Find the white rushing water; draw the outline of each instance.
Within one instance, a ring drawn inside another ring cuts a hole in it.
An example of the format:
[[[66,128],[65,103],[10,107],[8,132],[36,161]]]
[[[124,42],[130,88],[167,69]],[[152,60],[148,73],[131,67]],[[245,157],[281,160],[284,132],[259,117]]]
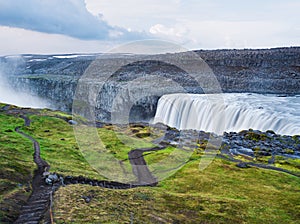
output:
[[[50,104],[45,100],[33,95],[28,91],[20,91],[17,89],[11,86],[8,80],[8,77],[16,73],[18,66],[19,66],[25,63],[24,62],[23,57],[19,56],[6,56],[5,59],[7,60],[0,60],[0,102],[3,103],[10,104],[22,107],[39,108],[52,108]]]
[[[39,108],[54,108],[47,101],[40,98],[36,96],[32,96],[32,95],[23,91],[19,91],[11,87],[5,77],[0,70],[0,102],[3,103],[10,104],[22,107]]]
[[[0,102],[3,103],[10,104],[21,107],[40,108],[53,108],[50,104],[43,100],[35,96],[33,96],[27,93],[21,92],[16,91],[9,87],[10,86],[0,84]]]
[[[251,129],[265,131],[272,130],[279,134],[286,135],[293,135],[300,134],[300,96],[286,97],[280,97],[273,95],[251,94],[244,94],[231,93],[227,94],[208,94],[204,95],[186,94],[174,94],[162,96],[159,101],[155,118],[153,123],[163,123],[181,130],[186,129],[191,129],[200,130],[222,134],[224,131],[229,132],[231,131],[236,132]]]

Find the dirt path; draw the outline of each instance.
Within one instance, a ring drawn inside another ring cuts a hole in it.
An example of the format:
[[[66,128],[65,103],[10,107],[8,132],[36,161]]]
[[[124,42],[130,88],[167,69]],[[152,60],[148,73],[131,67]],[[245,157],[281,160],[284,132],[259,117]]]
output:
[[[156,185],[158,181],[157,181],[156,177],[154,177],[150,171],[144,158],[143,153],[147,152],[163,150],[166,147],[156,147],[154,148],[147,148],[137,149],[133,150],[128,153],[128,157],[132,167],[133,174],[137,177],[138,181],[138,184],[143,185]]]
[[[32,183],[32,192],[27,202],[26,206],[22,207],[19,217],[15,222],[17,224],[30,224],[39,223],[39,221],[46,217],[50,217],[49,210],[50,200],[51,194],[52,196],[54,190],[52,186],[46,185],[43,176],[44,171],[49,171],[50,167],[48,163],[41,159],[40,154],[40,146],[38,142],[32,137],[24,133],[19,129],[22,127],[18,127],[14,130],[23,136],[28,139],[33,143],[34,153],[33,157],[36,164],[37,168],[34,172]],[[30,120],[25,116],[21,116],[24,120],[26,126],[30,126]]]

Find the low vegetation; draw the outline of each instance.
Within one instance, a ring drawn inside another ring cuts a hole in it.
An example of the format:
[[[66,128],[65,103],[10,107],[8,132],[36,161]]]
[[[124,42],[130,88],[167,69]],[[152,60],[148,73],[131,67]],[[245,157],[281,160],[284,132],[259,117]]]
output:
[[[112,190],[84,185],[72,185],[60,188],[55,194],[54,205],[55,223],[61,223],[281,223],[297,223],[300,219],[300,178],[280,172],[256,168],[240,169],[234,163],[217,157],[204,172],[199,170],[199,163],[204,152],[200,147],[192,154],[189,160],[177,173],[159,182],[158,187],[146,187],[127,190]],[[13,107],[0,111],[0,150],[1,154],[0,163],[0,187],[1,195],[0,200],[1,206],[0,213],[2,221],[11,222],[17,217],[19,208],[24,204],[30,192],[30,182],[35,166],[32,159],[33,150],[32,143],[14,131],[16,126],[23,126],[24,120],[18,116],[25,113],[32,122],[30,127],[22,127],[22,131],[34,137],[41,144],[41,155],[51,166],[51,172],[56,172],[63,175],[82,176],[94,179],[105,179],[87,161],[76,143],[73,128],[67,121],[71,116],[60,112],[41,110],[21,109]],[[142,126],[135,126],[123,128],[108,125],[97,130],[106,148],[113,157],[123,162],[130,171],[130,163],[128,159],[128,152],[133,149],[154,147],[152,140],[161,136],[161,132]],[[149,166],[167,158],[174,152],[175,148],[171,146],[161,151],[145,153],[145,159]],[[276,164],[295,170],[299,169],[298,164],[291,160]],[[150,166],[154,172],[157,167]],[[282,157],[276,160],[282,162]],[[0,105],[0,109],[5,105]]]

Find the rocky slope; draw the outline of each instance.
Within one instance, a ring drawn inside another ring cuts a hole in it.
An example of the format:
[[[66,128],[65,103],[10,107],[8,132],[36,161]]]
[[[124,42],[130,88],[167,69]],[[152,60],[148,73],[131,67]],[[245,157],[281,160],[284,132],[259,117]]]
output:
[[[126,113],[130,113],[130,121],[148,120],[154,116],[158,100],[162,95],[181,92],[195,93],[212,92],[248,92],[282,94],[300,94],[300,47],[284,48],[258,50],[231,50],[195,51],[204,61],[185,56],[185,52],[174,55],[142,56],[125,55],[78,55],[56,56],[24,55],[20,57],[5,57],[0,59],[2,65],[6,66],[6,73],[10,75],[10,81],[16,89],[27,89],[33,94],[51,100],[55,107],[67,111],[71,110],[78,81],[81,77],[91,78],[93,82],[84,82],[80,89],[77,89],[77,96],[85,98],[88,103],[96,108],[96,114],[98,119],[105,122],[112,121],[112,112],[123,110],[125,101],[126,106],[130,107]],[[175,66],[167,63],[170,58],[176,58],[177,62],[183,67],[188,64],[190,69],[196,74],[190,75],[179,66]],[[219,90],[211,79],[206,76],[207,73],[214,74],[220,86]],[[204,69],[198,72],[199,67]],[[84,115],[87,111],[81,111]],[[95,61],[97,56],[101,57]]]

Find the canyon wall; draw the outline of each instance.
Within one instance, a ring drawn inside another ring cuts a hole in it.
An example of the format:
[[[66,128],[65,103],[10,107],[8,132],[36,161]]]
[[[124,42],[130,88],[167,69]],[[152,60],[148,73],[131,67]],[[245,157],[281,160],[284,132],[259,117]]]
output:
[[[11,84],[15,89],[28,91],[32,94],[51,100],[57,109],[71,112],[74,97],[85,97],[90,105],[95,107],[96,116],[100,121],[110,122],[115,111],[122,111],[125,103],[130,109],[130,121],[146,121],[154,117],[159,98],[163,95],[173,93],[199,93],[228,92],[239,92],[266,93],[284,95],[291,95],[300,94],[300,47],[269,49],[257,50],[201,50],[192,52],[200,58],[186,57],[185,53],[170,54],[153,56],[123,55],[69,55],[65,56],[43,55],[24,55],[18,58],[2,57],[0,63],[15,68],[7,73]],[[170,64],[168,58],[175,58],[182,67]],[[211,77],[213,73],[221,88],[216,90],[214,81]],[[188,63],[194,73],[190,75],[184,68]],[[195,71],[200,67],[202,71]],[[80,88],[77,88],[80,81]]]

